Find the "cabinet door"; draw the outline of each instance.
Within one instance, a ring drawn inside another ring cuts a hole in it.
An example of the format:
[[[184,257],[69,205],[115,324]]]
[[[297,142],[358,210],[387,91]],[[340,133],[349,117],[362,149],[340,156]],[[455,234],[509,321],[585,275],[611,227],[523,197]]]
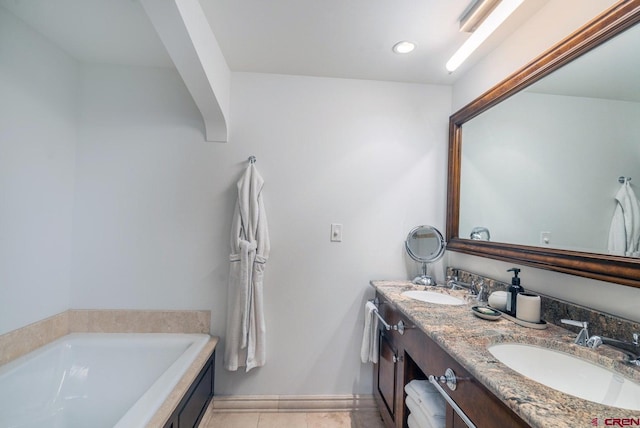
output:
[[[397,372],[396,368],[397,352],[383,330],[380,331],[379,352],[379,357],[377,371],[377,392],[381,398],[390,417],[393,421],[395,417],[395,405],[396,393],[395,389]]]
[[[468,428],[467,424],[463,420],[454,410],[448,403],[446,406],[446,428]]]

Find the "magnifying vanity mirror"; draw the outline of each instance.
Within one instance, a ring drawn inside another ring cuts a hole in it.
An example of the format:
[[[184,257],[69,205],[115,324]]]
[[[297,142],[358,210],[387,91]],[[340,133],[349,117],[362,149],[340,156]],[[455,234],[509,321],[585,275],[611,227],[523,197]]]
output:
[[[633,186],[640,185],[640,64],[640,0],[620,2],[557,45],[450,117],[446,249],[640,288],[640,257],[617,255],[608,246],[621,176]],[[480,225],[487,231],[480,234]]]
[[[436,284],[434,279],[426,273],[428,264],[437,261],[443,256],[445,249],[445,243],[443,235],[434,227],[426,225],[422,225],[414,228],[410,231],[405,241],[405,247],[408,254],[413,260],[422,263],[422,275],[416,277],[413,281],[414,284],[429,286]]]

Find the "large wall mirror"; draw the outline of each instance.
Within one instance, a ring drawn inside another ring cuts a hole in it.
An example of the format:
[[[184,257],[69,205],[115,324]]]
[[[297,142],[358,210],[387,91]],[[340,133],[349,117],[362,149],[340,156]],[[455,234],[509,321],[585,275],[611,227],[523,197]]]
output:
[[[450,117],[449,167],[447,221],[447,249],[636,287],[640,287],[640,247],[627,252],[612,248],[610,233],[612,221],[616,222],[616,196],[629,178],[631,187],[640,199],[640,30],[640,0],[631,0],[619,3],[541,56]],[[483,235],[473,234],[480,229],[490,232]],[[636,220],[640,231],[640,211]]]

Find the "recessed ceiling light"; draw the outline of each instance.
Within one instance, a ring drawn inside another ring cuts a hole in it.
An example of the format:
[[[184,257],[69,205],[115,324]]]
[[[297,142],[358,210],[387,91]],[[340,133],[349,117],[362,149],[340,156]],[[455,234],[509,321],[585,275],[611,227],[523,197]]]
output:
[[[392,50],[396,53],[401,54],[405,54],[410,52],[414,50],[415,48],[415,44],[411,42],[407,41],[400,41],[393,46]]]

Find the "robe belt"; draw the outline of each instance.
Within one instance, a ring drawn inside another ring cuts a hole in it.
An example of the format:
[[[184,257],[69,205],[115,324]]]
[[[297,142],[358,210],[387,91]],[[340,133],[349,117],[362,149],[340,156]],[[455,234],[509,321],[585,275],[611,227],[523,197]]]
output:
[[[245,298],[241,305],[242,310],[241,317],[241,339],[240,348],[243,349],[247,348],[250,327],[253,315],[251,310],[254,297],[253,294],[253,265],[256,260],[257,241],[253,240],[249,241],[240,239],[238,242],[239,249],[239,253],[230,255],[230,261],[240,261],[240,274],[242,291],[241,295]]]

